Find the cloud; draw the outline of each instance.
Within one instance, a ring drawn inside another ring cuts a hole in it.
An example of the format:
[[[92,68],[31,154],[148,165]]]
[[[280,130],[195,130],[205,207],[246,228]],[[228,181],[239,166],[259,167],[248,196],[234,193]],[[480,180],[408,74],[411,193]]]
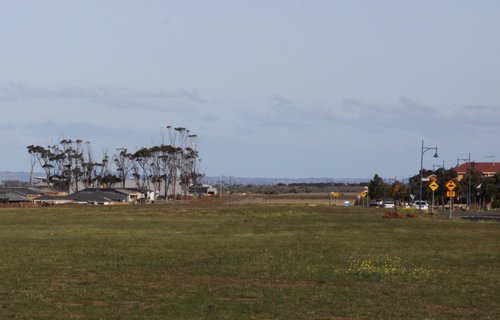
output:
[[[39,98],[48,96],[48,92],[46,90],[29,87],[22,84],[17,83],[15,84],[11,84],[3,86],[0,86],[0,102],[5,101],[11,101],[27,99]]]
[[[458,125],[462,127],[476,127],[476,129],[494,127],[492,128],[498,129],[498,121],[500,118],[500,106],[466,106],[459,109],[454,112],[450,112],[445,115],[447,117]]]
[[[460,106],[452,108],[447,108],[425,104],[403,96],[393,103],[383,103],[362,99],[348,99],[336,104],[332,103],[319,103],[295,101],[286,97],[276,96],[269,97],[255,97],[254,104],[261,107],[242,109],[241,116],[242,122],[250,127],[259,126],[278,128],[287,128],[291,130],[308,128],[313,129],[336,126],[349,127],[372,132],[384,132],[397,135],[397,131],[406,132],[425,133],[431,135],[448,135],[454,133],[493,133],[497,130],[498,122],[500,118],[500,107],[492,106]]]
[[[5,101],[12,101],[34,99],[61,98],[64,99],[81,99],[107,106],[122,109],[143,109],[164,112],[173,112],[194,111],[200,105],[208,102],[195,90],[190,91],[182,89],[172,90],[139,91],[127,88],[112,86],[100,86],[92,88],[80,86],[69,86],[56,89],[48,89],[36,88],[17,83],[0,86],[0,102]]]
[[[58,137],[89,139],[101,137],[126,137],[136,134],[135,130],[128,128],[118,128],[111,126],[108,127],[88,122],[77,122],[69,121],[65,122],[45,121],[43,122],[31,123],[20,126],[23,131],[41,136],[45,135],[53,138]]]
[[[123,128],[119,127],[107,126],[87,122],[65,121],[67,122],[47,121],[22,124],[18,124],[13,128],[9,128],[8,133],[17,140],[9,143],[15,145],[19,153],[25,152],[25,146],[33,144],[38,145],[52,145],[63,139],[78,139],[91,142],[95,151],[99,152],[103,150],[113,151],[119,147],[125,147],[134,150],[139,146],[144,146],[152,143],[147,131],[134,129],[129,126]],[[156,140],[161,140],[159,136]]]
[[[15,129],[15,125],[14,125],[10,123],[0,123],[0,131],[7,132],[13,129]]]

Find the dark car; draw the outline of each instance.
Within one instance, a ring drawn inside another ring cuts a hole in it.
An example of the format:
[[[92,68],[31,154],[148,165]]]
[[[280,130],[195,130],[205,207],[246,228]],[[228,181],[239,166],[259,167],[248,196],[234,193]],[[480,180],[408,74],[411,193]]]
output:
[[[383,202],[382,200],[372,200],[371,202],[370,200],[369,206],[372,207],[382,207],[384,203]]]

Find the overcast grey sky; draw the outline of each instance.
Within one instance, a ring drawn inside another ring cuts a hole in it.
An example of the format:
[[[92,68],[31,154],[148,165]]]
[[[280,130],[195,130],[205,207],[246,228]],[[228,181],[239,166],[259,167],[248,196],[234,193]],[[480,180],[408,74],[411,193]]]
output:
[[[465,158],[470,151],[475,161],[490,161],[495,154],[500,162],[500,0],[377,0],[312,0],[304,1],[282,0],[213,0],[209,1],[93,0],[0,1],[0,137],[0,170],[27,171],[29,167],[26,146],[32,144],[47,145],[63,138],[91,140],[98,154],[103,148],[112,152],[119,147],[133,148],[159,143],[167,125],[186,127],[198,135],[203,169],[207,175],[229,175],[249,177],[371,177],[376,173],[385,177],[407,177],[419,171],[422,138],[427,146],[438,146],[440,158],[435,160],[430,152],[425,154],[425,167],[432,168],[432,164],[455,165],[457,157]]]

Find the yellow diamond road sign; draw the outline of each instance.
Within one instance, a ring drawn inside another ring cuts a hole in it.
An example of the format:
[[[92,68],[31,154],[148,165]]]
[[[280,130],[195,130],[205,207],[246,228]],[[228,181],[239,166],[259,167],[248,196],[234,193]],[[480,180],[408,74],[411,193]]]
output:
[[[364,191],[362,192],[361,193],[361,197],[364,197],[362,198],[366,197],[367,193]]]
[[[446,188],[450,191],[453,191],[456,187],[456,185],[454,181],[452,180],[451,180],[446,184]]]
[[[429,188],[433,191],[434,191],[440,186],[435,182],[433,182],[429,184]]]

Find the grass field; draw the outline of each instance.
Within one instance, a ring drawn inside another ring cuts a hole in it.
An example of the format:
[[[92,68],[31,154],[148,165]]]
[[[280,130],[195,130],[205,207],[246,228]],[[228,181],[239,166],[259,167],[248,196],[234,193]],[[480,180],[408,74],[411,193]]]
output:
[[[383,210],[291,205],[260,205],[176,204],[159,206],[12,208],[0,209],[0,319],[7,319],[260,319],[500,319],[500,224],[474,222],[430,216],[411,219],[382,219]]]

